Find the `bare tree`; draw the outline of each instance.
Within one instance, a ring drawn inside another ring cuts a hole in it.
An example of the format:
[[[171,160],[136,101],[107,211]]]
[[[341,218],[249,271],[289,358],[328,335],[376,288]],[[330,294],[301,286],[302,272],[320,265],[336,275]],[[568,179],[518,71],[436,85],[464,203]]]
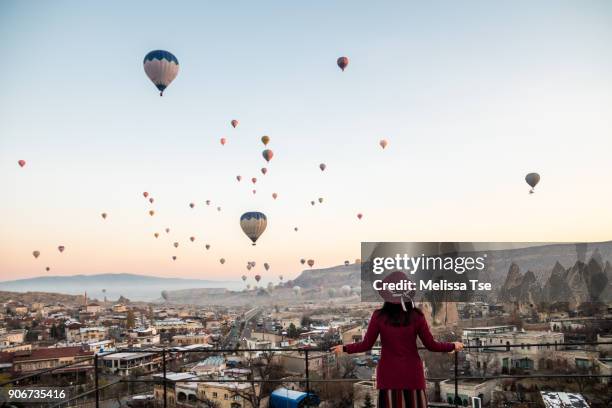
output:
[[[256,357],[249,357],[247,360],[248,368],[250,369],[249,380],[249,386],[242,388],[235,387],[232,391],[234,396],[239,396],[244,400],[249,402],[253,408],[262,408],[262,401],[280,384],[277,382],[265,382],[269,380],[280,380],[283,376],[283,370],[275,360],[273,352],[265,352]]]

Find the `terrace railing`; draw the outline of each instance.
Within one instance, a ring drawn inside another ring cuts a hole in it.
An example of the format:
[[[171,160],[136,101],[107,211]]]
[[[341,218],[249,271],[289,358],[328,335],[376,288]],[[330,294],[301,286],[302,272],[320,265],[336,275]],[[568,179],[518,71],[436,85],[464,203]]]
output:
[[[160,385],[164,388],[161,404],[164,408],[168,407],[168,388],[171,383],[238,383],[261,384],[268,383],[272,384],[295,383],[305,384],[305,393],[312,394],[311,385],[318,383],[357,382],[362,380],[355,378],[319,379],[311,378],[310,361],[310,353],[329,353],[329,350],[324,350],[313,348],[267,348],[251,349],[247,348],[229,349],[218,348],[184,349],[177,347],[163,347],[151,349],[125,349],[80,359],[74,362],[38,371],[0,383],[0,388],[20,384],[37,377],[70,367],[81,365],[88,361],[93,361],[93,389],[69,397],[50,406],[55,407],[68,407],[76,401],[86,399],[89,406],[100,408],[101,398],[101,391],[122,383],[135,383]],[[304,377],[287,379],[241,379],[237,378],[227,379],[194,378],[178,379],[168,379],[167,365],[171,360],[170,355],[178,353],[196,353],[205,355],[247,353],[275,353],[278,352],[297,352],[304,355]],[[100,375],[104,368],[100,363],[102,357],[111,356],[118,353],[153,353],[161,355],[161,375],[157,378],[139,379],[125,378],[100,386]],[[429,403],[430,407],[459,407],[463,405],[459,395],[459,381],[465,380],[515,379],[536,378],[612,378],[612,375],[581,372],[573,373],[544,373],[485,375],[459,375],[459,353],[454,353],[454,375],[447,378],[428,377],[427,380],[432,382],[450,380],[454,381],[454,403]],[[464,350],[473,350],[477,352],[483,349],[506,351],[513,348],[523,348],[531,346],[552,347],[554,351],[567,347],[581,347],[603,345],[612,345],[612,342],[581,342],[577,343],[543,343],[466,345]]]

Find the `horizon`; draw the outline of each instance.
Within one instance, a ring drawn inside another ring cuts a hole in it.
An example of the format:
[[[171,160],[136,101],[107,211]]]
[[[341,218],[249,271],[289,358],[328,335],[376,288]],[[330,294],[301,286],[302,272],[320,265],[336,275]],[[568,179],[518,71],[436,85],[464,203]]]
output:
[[[15,1],[0,5],[0,50],[7,61],[0,105],[0,179],[5,191],[0,210],[4,216],[0,237],[0,281],[25,279],[38,276],[113,273],[108,271],[203,280],[238,279],[260,273],[268,282],[280,274],[291,280],[305,269],[298,259],[315,259],[315,269],[337,266],[360,257],[360,242],[404,241],[595,242],[610,240],[612,192],[605,188],[612,176],[612,57],[607,39],[612,38],[612,4],[606,1],[538,3],[524,1],[492,7],[485,2],[462,4],[353,3],[316,1],[307,8],[244,3],[239,7],[191,2],[189,7],[141,7],[137,4],[38,3],[36,8]],[[177,56],[181,70],[162,98],[143,72],[142,57],[153,49],[166,49]],[[266,212],[269,226],[254,248],[237,223],[244,211]],[[275,156],[268,165],[261,157],[263,135],[269,135]],[[534,170],[543,176],[533,196],[523,177]],[[343,73],[336,65],[336,58],[347,55],[351,62]],[[141,195],[146,190],[157,200],[151,206]],[[377,144],[383,137],[390,142],[384,151]],[[255,196],[249,178],[258,177]],[[246,263],[255,260],[258,266],[247,272]],[[241,121],[235,130],[229,125],[232,118]]]

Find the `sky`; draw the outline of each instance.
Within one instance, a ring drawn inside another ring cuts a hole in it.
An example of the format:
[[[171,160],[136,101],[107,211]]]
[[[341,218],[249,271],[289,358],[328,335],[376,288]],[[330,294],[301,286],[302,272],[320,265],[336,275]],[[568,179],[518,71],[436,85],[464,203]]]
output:
[[[53,2],[0,1],[0,45],[2,84],[0,100],[0,281],[45,275],[128,273],[209,279],[235,279],[260,273],[267,280],[296,277],[304,268],[298,259],[315,259],[315,267],[334,266],[360,257],[360,241],[602,241],[612,239],[612,3],[607,1],[425,2],[310,1],[306,4],[279,1],[193,2]],[[162,98],[143,72],[143,55],[154,49],[166,49],[178,57],[181,70]],[[269,226],[254,248],[239,228],[239,216],[246,211],[264,211]],[[269,134],[275,155],[263,177],[260,136]],[[523,177],[534,170],[543,177],[532,196]],[[346,54],[351,62],[344,73],[337,69],[336,59]],[[147,190],[156,201],[152,206],[141,195]],[[257,261],[256,269],[247,273],[246,261]],[[250,177],[257,177],[256,194],[251,193]],[[377,144],[384,137],[390,142],[384,152]],[[229,126],[232,118],[241,121],[237,130]],[[19,158],[28,161],[24,169],[16,165]],[[325,203],[311,206],[321,196]]]

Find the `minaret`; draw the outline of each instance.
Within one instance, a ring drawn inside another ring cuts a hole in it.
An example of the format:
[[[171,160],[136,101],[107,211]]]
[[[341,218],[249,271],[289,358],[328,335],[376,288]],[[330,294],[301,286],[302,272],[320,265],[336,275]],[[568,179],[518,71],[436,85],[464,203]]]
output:
[[[85,290],[84,295],[84,304],[86,308],[88,304],[87,296],[87,292]]]

